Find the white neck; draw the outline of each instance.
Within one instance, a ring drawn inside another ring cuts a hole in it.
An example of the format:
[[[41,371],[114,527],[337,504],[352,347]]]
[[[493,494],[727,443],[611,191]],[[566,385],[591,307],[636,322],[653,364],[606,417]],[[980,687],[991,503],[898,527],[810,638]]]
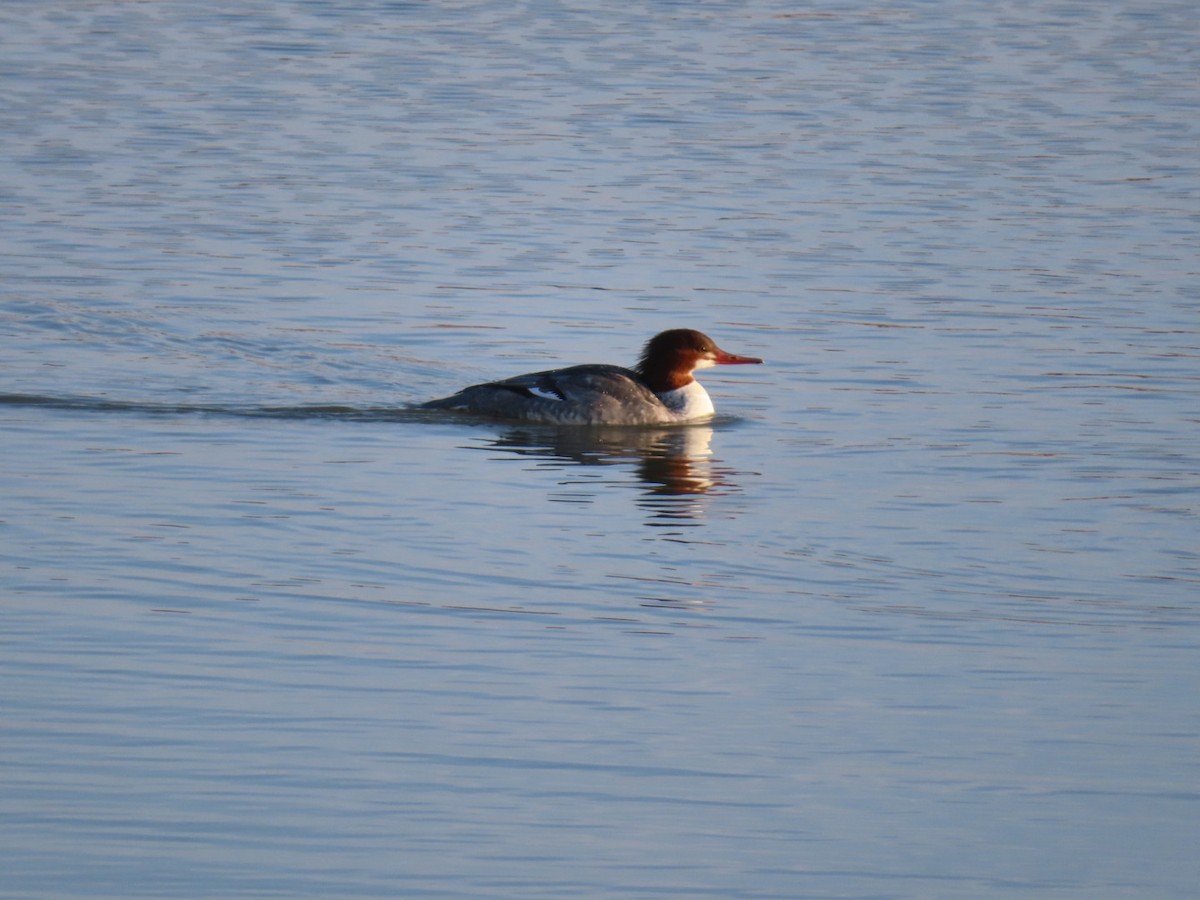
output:
[[[713,415],[716,411],[706,390],[698,381],[694,380],[683,387],[662,393],[658,395],[664,404],[669,409],[682,421],[697,419]]]

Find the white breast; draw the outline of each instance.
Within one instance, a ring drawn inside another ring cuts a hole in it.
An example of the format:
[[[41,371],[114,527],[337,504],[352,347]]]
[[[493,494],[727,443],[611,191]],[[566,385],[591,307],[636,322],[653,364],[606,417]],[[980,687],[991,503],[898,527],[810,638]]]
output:
[[[707,392],[698,381],[694,381],[681,388],[659,394],[660,400],[682,421],[702,418],[715,414],[715,409]]]

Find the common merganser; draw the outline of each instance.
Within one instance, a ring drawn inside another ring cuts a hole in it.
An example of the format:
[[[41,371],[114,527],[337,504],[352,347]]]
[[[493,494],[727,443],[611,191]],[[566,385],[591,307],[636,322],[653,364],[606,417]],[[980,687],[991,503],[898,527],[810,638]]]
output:
[[[422,409],[459,410],[502,418],[544,423],[590,425],[640,425],[690,422],[710,417],[716,412],[709,395],[692,374],[695,370],[716,365],[761,364],[761,359],[727,353],[701,332],[688,329],[674,329],[659,333],[645,344],[640,359],[633,369],[601,364],[583,365],[522,375],[505,380],[470,386],[451,396],[422,404]]]

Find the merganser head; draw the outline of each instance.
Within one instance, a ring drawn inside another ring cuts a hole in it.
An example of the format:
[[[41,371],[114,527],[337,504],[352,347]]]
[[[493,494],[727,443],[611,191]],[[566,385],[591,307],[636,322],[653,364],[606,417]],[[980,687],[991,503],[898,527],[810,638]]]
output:
[[[698,331],[689,329],[673,329],[659,333],[646,343],[635,370],[648,387],[656,393],[682,388],[694,380],[691,373],[697,369],[718,365],[749,364],[762,364],[762,359],[731,354],[720,349],[711,338]]]

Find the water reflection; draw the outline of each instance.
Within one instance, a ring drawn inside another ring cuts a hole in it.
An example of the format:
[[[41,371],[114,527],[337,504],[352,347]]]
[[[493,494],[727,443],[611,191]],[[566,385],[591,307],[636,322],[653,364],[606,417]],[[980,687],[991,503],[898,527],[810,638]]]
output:
[[[735,472],[713,457],[711,446],[715,431],[709,424],[657,428],[635,427],[626,428],[610,427],[599,429],[545,426],[512,427],[488,443],[486,447],[522,456],[584,466],[623,466],[644,489],[637,502],[653,516],[647,524],[698,525],[707,505],[706,495],[736,490]]]

